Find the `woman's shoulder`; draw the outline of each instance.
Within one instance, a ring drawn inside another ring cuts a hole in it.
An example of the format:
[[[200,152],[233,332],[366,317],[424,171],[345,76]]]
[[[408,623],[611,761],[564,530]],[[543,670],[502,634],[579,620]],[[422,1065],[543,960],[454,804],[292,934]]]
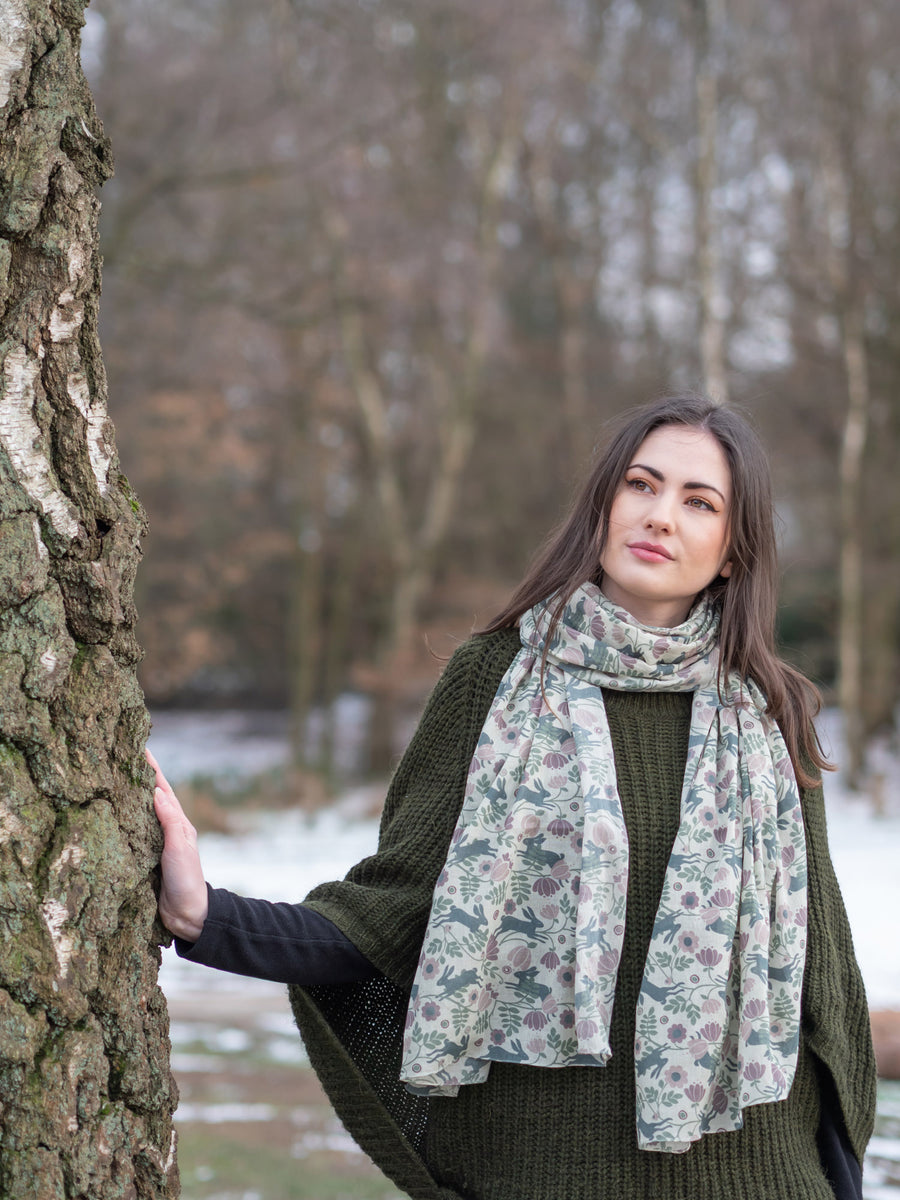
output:
[[[519,649],[518,631],[514,629],[503,629],[495,632],[474,635],[461,644],[450,658],[432,691],[412,738],[394,777],[384,813],[392,812],[392,800],[411,789],[413,780],[427,780],[429,796],[444,791],[441,779],[450,778],[456,781],[459,773],[467,770],[481,729],[502,678]],[[455,784],[447,793],[457,798]]]
[[[518,627],[512,626],[482,633],[474,633],[456,649],[448,663],[448,668],[453,663],[460,669],[465,666],[504,661],[508,664],[522,646]]]
[[[457,648],[447,663],[433,694],[446,697],[447,693],[462,690],[471,694],[489,691],[492,698],[500,681],[521,647],[518,629],[513,626],[489,632],[473,634]]]

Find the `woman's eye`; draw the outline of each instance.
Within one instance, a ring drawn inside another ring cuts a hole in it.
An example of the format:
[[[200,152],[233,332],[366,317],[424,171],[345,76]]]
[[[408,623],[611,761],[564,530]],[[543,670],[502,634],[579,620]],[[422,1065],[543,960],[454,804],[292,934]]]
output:
[[[714,512],[716,511],[713,505],[702,497],[692,497],[686,502],[691,506],[707,511]]]
[[[626,480],[627,486],[637,491],[650,491],[650,486],[646,480],[639,478]]]

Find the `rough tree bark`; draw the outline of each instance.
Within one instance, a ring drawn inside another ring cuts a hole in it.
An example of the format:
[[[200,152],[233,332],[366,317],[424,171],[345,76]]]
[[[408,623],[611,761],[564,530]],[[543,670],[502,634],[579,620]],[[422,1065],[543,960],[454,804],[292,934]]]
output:
[[[0,1195],[21,1200],[122,1200],[178,1196],[171,1117],[175,1096],[168,1064],[167,1014],[156,980],[155,903],[150,880],[158,849],[142,752],[149,724],[134,671],[140,654],[133,632],[132,587],[144,517],[118,466],[106,405],[106,384],[97,337],[99,270],[95,189],[111,172],[110,153],[80,68],[78,49],[85,0],[0,0],[0,559]]]

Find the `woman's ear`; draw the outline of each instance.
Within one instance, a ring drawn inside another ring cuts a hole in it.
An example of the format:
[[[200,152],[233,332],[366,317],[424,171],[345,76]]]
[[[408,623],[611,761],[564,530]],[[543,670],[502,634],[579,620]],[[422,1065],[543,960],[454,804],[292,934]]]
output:
[[[720,568],[719,575],[724,578],[730,578],[732,571],[732,561],[729,560]]]

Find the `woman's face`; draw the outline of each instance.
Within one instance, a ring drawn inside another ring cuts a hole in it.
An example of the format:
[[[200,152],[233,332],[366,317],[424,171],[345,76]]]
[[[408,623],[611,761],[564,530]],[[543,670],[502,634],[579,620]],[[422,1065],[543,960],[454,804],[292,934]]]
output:
[[[670,629],[684,621],[697,595],[719,575],[729,576],[728,539],[731,503],[731,473],[724,453],[717,439],[705,430],[679,425],[665,425],[654,430],[638,448],[619,487],[610,510],[606,544],[601,558],[603,595],[628,611],[640,624]]]

